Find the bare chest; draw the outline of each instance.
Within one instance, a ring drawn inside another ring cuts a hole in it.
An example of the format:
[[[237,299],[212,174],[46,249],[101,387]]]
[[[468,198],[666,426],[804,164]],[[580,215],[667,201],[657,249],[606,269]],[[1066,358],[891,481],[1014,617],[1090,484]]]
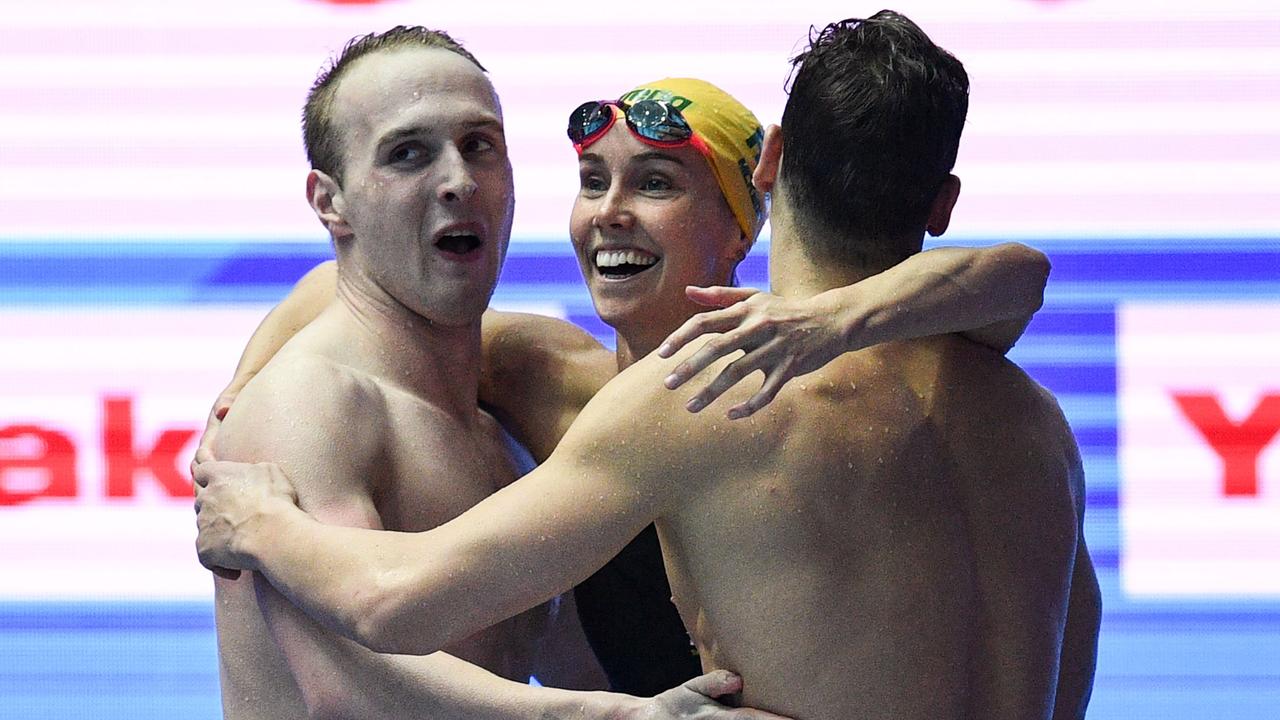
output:
[[[498,423],[485,414],[474,422],[462,422],[419,402],[392,399],[389,403],[389,421],[383,470],[374,484],[374,500],[385,527],[398,530],[415,531],[430,529],[451,520],[515,479],[517,474],[510,447]]]

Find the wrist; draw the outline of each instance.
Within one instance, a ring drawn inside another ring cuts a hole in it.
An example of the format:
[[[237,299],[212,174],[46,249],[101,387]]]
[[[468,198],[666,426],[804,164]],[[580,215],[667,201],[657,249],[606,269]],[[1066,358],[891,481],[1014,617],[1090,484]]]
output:
[[[554,701],[541,703],[541,711],[538,715],[539,720],[642,720],[641,710],[645,703],[644,699],[625,694],[601,691],[575,691],[540,688],[541,692],[554,694]]]
[[[282,498],[273,498],[261,504],[250,520],[241,524],[232,540],[232,551],[238,557],[243,559],[246,569],[260,571],[265,563],[266,554],[271,546],[287,546],[290,540],[288,536],[297,532],[299,527],[298,520],[305,520],[307,516],[296,505]]]
[[[594,713],[585,716],[589,718],[600,718],[604,720],[642,720],[645,716],[645,711],[652,699],[648,698],[642,698],[622,693],[597,691],[590,693],[595,700]]]
[[[847,297],[840,293],[840,289],[835,289],[820,294],[813,299],[819,303],[818,312],[833,317],[838,334],[841,352],[852,352],[873,344],[867,341],[868,317],[864,293],[847,293]]]

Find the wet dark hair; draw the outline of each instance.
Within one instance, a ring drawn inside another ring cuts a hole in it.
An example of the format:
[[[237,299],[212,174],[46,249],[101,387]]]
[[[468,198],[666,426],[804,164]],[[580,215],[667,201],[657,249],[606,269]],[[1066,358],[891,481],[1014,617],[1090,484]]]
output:
[[[350,65],[360,58],[379,52],[404,48],[437,48],[447,50],[466,58],[482,71],[488,72],[473,55],[445,32],[417,26],[396,26],[384,32],[357,36],[351,39],[327,68],[321,71],[308,93],[303,112],[303,137],[308,160],[312,168],[330,175],[341,185],[342,179],[341,145],[333,130],[332,107],[335,94],[341,79]]]
[[[885,9],[866,19],[847,19],[811,32],[809,47],[792,60],[794,77],[782,119],[783,153],[779,181],[797,215],[797,220],[808,228],[803,241],[816,259],[868,265],[894,262],[919,250],[933,200],[954,164],[968,105],[969,78],[959,60],[932,42],[914,22],[899,14]]]

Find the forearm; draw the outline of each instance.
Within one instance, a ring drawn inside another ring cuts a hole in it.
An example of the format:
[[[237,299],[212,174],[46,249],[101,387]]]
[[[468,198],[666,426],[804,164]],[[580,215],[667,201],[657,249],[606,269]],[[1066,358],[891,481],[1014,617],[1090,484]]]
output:
[[[337,277],[336,262],[328,261],[318,265],[303,276],[285,298],[269,312],[252,335],[237,365],[231,387],[237,390],[261,370],[286,342],[318,315],[335,298]]]
[[[1042,253],[1021,244],[1008,243],[986,248],[939,248],[915,254],[896,266],[853,285],[825,292],[814,300],[829,305],[842,320],[851,351],[884,341],[958,332],[1003,352],[1012,346],[1043,301],[1043,292],[1050,265]]]
[[[470,718],[478,720],[538,720],[542,718],[615,718],[640,701],[633,697],[594,692],[581,692],[535,687],[505,679],[480,667],[443,653],[421,656],[377,654],[324,630],[259,578],[258,597],[274,639],[284,653],[301,690],[311,717],[401,720],[415,718]]]
[[[289,503],[281,502],[263,510],[257,520],[241,532],[239,552],[243,567],[262,573],[272,585],[324,627],[375,651],[427,655],[547,599],[565,588],[542,590],[551,576],[526,577],[522,568],[531,567],[531,561],[520,554],[537,550],[486,540],[481,548],[447,539],[453,523],[431,531],[411,533],[325,525]]]
[[[278,590],[308,615],[329,630],[373,649],[387,651],[373,621],[385,615],[385,604],[393,598],[398,580],[411,565],[416,552],[410,547],[415,534],[326,525],[291,505],[279,504],[242,531],[240,552],[251,561],[246,565],[263,575]],[[428,636],[425,631],[437,617],[426,607],[420,621],[404,631],[413,633],[416,639],[413,650],[416,654],[430,654],[448,643],[441,633]]]

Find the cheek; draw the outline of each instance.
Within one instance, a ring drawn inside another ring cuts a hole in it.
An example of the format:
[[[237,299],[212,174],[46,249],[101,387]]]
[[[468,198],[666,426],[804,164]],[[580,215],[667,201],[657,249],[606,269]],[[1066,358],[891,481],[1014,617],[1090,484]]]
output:
[[[706,214],[697,212],[695,207],[672,218],[666,227],[671,231],[667,245],[669,254],[679,254],[680,275],[693,284],[700,284],[711,275],[718,262],[721,251],[720,233],[716,224],[709,222]]]
[[[585,201],[580,196],[575,199],[571,212],[569,223],[570,236],[575,249],[580,249],[581,245],[588,240],[591,226],[592,211],[589,203]]]
[[[488,194],[493,205],[500,207],[506,206],[514,200],[514,193],[513,178],[509,172],[504,172],[500,169],[495,169],[482,185]]]

